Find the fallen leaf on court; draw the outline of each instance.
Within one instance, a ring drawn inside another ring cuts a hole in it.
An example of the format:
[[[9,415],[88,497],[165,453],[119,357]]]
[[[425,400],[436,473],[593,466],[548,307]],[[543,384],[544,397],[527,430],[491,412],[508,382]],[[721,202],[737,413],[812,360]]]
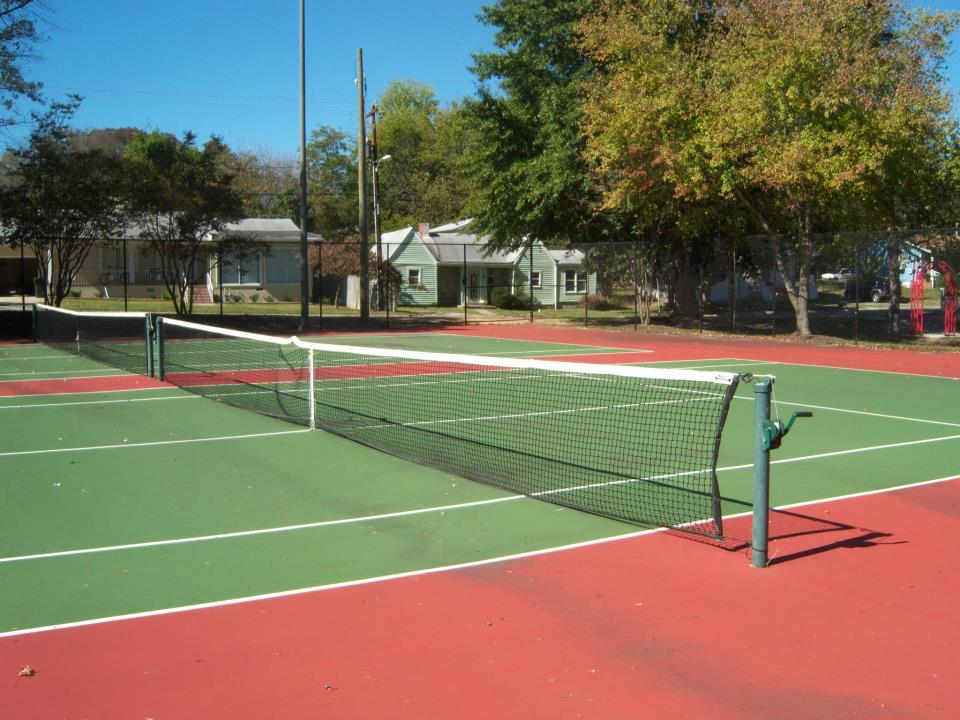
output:
[[[29,665],[26,665],[20,670],[19,675],[21,677],[31,677],[36,675],[36,670]]]

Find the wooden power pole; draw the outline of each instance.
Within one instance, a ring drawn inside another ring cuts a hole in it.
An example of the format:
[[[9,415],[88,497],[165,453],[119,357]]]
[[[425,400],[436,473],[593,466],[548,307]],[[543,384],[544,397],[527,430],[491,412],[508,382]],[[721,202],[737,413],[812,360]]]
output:
[[[359,131],[358,142],[358,176],[360,252],[360,313],[361,321],[366,322],[369,318],[369,256],[366,188],[367,184],[366,169],[366,119],[364,93],[365,79],[363,69],[363,55],[361,47],[357,53],[358,120]]]

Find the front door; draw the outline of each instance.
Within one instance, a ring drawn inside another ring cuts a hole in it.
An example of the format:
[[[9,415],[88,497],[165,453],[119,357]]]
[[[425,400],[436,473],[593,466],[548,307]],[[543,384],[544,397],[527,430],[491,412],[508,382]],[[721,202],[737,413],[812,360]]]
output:
[[[480,294],[479,281],[477,272],[473,271],[469,273],[468,288],[468,297],[467,299],[468,303],[476,304],[480,302]]]

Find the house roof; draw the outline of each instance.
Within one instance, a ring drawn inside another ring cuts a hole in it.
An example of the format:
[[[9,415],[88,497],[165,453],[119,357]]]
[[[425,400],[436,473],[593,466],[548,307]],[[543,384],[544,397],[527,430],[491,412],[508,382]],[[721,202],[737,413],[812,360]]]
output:
[[[578,249],[559,249],[561,250],[550,249],[548,252],[551,258],[559,265],[581,265],[585,257],[584,252]]]
[[[470,218],[453,222],[430,229],[430,233],[455,233],[462,229],[473,222],[473,218]]]
[[[300,230],[296,224],[288,218],[245,218],[236,222],[228,223],[222,231],[210,233],[207,239],[211,240],[226,239],[239,236],[250,238],[263,242],[296,242],[300,240]],[[322,240],[321,236],[315,233],[307,233],[307,239],[314,242]]]
[[[300,236],[300,231],[298,227],[292,220],[285,218],[245,218],[232,223],[227,223],[221,231],[209,233],[203,238],[204,242],[213,242],[233,238],[251,239],[256,241],[268,243],[290,243],[299,242]],[[141,224],[134,222],[125,226],[116,239],[137,240],[146,234],[146,229]],[[309,242],[317,242],[323,239],[320,235],[308,232],[307,237]]]
[[[442,225],[424,232],[427,227],[421,227],[419,231],[412,226],[381,234],[381,244],[386,247],[388,259],[394,259],[405,242],[411,238],[419,238],[427,250],[438,263],[448,265],[461,265],[465,261],[470,264],[507,266],[515,264],[523,254],[524,248],[512,250],[504,249],[495,249],[489,246],[491,236],[461,232],[472,222],[472,218]],[[562,250],[549,249],[548,254],[558,265],[580,265],[585,258],[581,250]],[[371,253],[375,253],[375,248],[371,248]]]
[[[392,260],[400,249],[402,244],[413,231],[413,227],[408,227],[385,233],[381,233],[381,246],[386,248],[386,256],[388,260]],[[376,248],[374,244],[371,248],[371,254],[376,254]]]
[[[467,262],[477,264],[513,264],[520,255],[520,251],[488,250],[489,237],[469,234],[461,234],[454,232],[437,232],[431,231],[428,235],[422,238],[425,246],[438,262],[450,264]]]

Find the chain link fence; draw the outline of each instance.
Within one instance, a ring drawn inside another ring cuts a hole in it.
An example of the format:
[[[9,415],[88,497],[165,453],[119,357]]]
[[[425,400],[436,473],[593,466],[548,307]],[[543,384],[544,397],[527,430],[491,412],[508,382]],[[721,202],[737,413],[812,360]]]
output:
[[[509,250],[480,245],[473,236],[410,233],[401,241],[370,245],[368,258],[370,323],[383,327],[495,322],[535,322],[632,329],[661,325],[748,335],[777,336],[797,331],[796,298],[805,284],[810,328],[814,334],[861,340],[886,340],[896,336],[951,334],[956,332],[956,277],[952,269],[960,265],[960,233],[953,229],[826,233],[810,237],[806,279],[800,277],[803,248],[795,237],[756,235],[700,240],[690,246],[697,252],[664,250],[663,244],[643,241],[551,246],[535,241]],[[298,314],[300,256],[298,246],[276,246],[235,258],[213,243],[189,286],[197,307],[206,314]],[[312,243],[309,255],[311,324],[318,329],[359,322],[361,249],[357,241]],[[164,285],[157,263],[131,249],[107,244],[74,271],[72,293],[86,298],[163,301]],[[35,291],[36,266],[14,255],[2,258],[21,295]]]

